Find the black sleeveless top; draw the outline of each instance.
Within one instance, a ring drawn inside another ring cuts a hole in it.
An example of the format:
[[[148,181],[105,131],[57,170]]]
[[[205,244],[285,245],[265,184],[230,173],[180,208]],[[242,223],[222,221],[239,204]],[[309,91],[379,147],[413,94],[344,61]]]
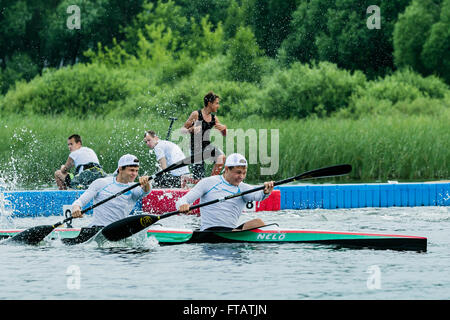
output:
[[[201,109],[197,110],[198,114],[198,121],[201,121],[201,128],[202,126],[201,132],[197,133],[198,134],[191,133],[191,152],[194,154],[204,150],[211,142],[210,141],[210,131],[215,125],[216,124],[215,119],[215,115],[211,114],[212,117],[211,122],[206,122],[203,117]],[[200,148],[200,140],[201,142],[201,151]]]

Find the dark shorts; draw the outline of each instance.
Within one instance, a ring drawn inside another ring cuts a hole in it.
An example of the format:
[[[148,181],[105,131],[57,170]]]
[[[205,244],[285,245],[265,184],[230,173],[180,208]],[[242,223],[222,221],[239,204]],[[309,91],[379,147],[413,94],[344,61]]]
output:
[[[68,187],[74,189],[83,190],[87,189],[92,182],[98,179],[106,176],[106,174],[101,167],[92,167],[72,177],[69,173],[66,177],[65,182]]]
[[[181,177],[179,176],[174,176],[169,173],[166,173],[162,175],[155,178],[152,184],[153,187],[158,188],[181,188]]]
[[[203,149],[203,157],[200,162],[196,163],[193,164],[191,169],[192,169],[193,178],[196,179],[201,179],[205,177],[205,170],[204,159],[207,159],[211,157],[215,160],[213,161],[216,162],[218,157],[224,154],[222,150],[211,144],[210,144]],[[195,154],[192,149],[190,153]]]

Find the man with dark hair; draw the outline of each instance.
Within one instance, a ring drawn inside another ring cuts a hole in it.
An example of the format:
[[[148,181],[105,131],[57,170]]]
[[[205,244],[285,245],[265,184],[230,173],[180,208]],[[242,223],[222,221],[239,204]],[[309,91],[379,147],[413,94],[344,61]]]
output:
[[[159,163],[161,169],[163,170],[174,163],[184,159],[185,156],[180,147],[174,143],[166,140],[160,139],[154,131],[149,130],[145,132],[144,141],[151,150],[152,148],[155,153],[156,159]],[[181,176],[190,174],[187,167],[182,168],[176,169],[166,173],[161,176],[155,178],[154,183],[154,187],[167,188],[181,188]]]
[[[191,203],[200,198],[200,204],[214,200],[223,198],[230,195],[243,192],[252,189],[253,187],[243,182],[246,176],[248,166],[247,161],[243,155],[237,153],[233,153],[226,158],[225,166],[225,170],[223,174],[209,177],[203,179],[198,183],[186,194],[176,202],[176,208],[181,212],[185,213],[189,212]],[[251,229],[263,226],[264,222],[258,218],[250,220],[238,225],[238,221],[247,202],[252,201],[261,201],[267,198],[273,190],[274,186],[274,181],[266,181],[264,184],[264,190],[231,199],[227,201],[222,201],[200,208],[201,225],[200,230],[223,231],[231,231]]]
[[[139,162],[138,158],[130,154],[126,154],[119,159],[118,163],[118,167],[114,175],[99,179],[93,182],[89,187],[72,205],[72,216],[75,218],[82,218],[81,208],[89,204],[93,200],[94,204],[99,202],[131,186],[138,176],[139,166]],[[90,223],[90,227],[103,227],[118,220],[122,219],[128,216],[133,209],[137,201],[150,193],[151,188],[149,176],[143,176],[139,178],[140,187],[135,188],[113,199],[108,201],[94,209],[93,221]]]
[[[222,150],[211,144],[210,137],[210,130],[214,128],[220,131],[223,136],[225,136],[227,127],[221,123],[215,114],[219,108],[220,97],[211,91],[205,95],[203,100],[204,106],[203,108],[192,112],[183,127],[181,132],[187,134],[191,134],[191,154],[198,154],[201,152],[203,156],[201,163],[194,164],[192,168],[194,179],[200,179],[205,177],[205,172],[203,159],[212,156],[215,163],[211,175],[217,175],[221,173],[225,160],[225,156]]]
[[[67,143],[70,153],[66,162],[60,169],[55,172],[55,180],[59,190],[66,190],[67,188],[78,189],[85,189],[94,181],[99,178],[106,176],[106,175],[99,163],[97,155],[91,148],[83,147],[81,138],[77,133],[69,137]],[[75,172],[73,175],[68,171],[73,167],[75,167]]]

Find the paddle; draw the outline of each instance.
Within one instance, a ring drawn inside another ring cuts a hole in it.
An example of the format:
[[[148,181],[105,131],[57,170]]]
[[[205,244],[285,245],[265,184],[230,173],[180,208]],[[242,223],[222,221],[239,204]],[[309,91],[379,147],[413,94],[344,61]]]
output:
[[[159,220],[181,213],[179,210],[159,215],[146,214],[130,216],[126,218],[117,221],[103,228],[101,233],[108,241],[118,241],[126,238],[148,227],[152,224]],[[309,171],[293,177],[274,182],[274,186],[280,185],[295,181],[344,175],[350,173],[352,169],[351,165],[343,164]],[[260,186],[246,191],[196,205],[190,207],[191,210],[246,195],[247,194],[259,191],[264,190],[264,186]]]
[[[171,121],[169,126],[166,138],[166,140],[169,140],[170,138],[171,133],[173,124],[173,122],[177,120],[177,118],[175,117],[170,117],[169,120]]]
[[[43,225],[37,226],[27,229],[20,233],[8,239],[7,241],[26,244],[35,245],[41,241],[56,228],[73,219],[69,217],[58,223],[51,225]],[[200,153],[191,156],[179,161],[156,173],[152,175],[149,179],[152,180],[159,176],[163,175],[165,173],[182,167],[193,163],[197,160],[202,160],[202,154]],[[87,208],[82,210],[81,213],[83,214],[106,202],[111,200],[135,188],[141,184],[138,182],[103,200]]]

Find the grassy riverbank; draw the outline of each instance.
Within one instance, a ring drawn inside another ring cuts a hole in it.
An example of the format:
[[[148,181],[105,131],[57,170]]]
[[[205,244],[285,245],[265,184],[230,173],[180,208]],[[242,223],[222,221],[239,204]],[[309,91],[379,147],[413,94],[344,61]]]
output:
[[[222,122],[228,125],[230,135],[240,132],[246,135],[245,150],[247,157],[251,157],[250,150],[256,150],[258,164],[251,164],[247,181],[255,183],[268,178],[261,169],[271,167],[277,171],[269,178],[278,179],[294,175],[303,171],[339,163],[351,163],[354,169],[351,175],[337,180],[341,182],[359,181],[370,182],[392,180],[413,181],[449,179],[450,157],[450,112],[446,111],[439,116],[375,117],[354,120],[337,118],[292,120],[268,120],[255,115],[238,121],[222,117]],[[167,118],[141,118],[119,119],[90,117],[78,120],[65,116],[50,117],[38,116],[27,117],[11,115],[0,119],[0,182],[5,185],[19,187],[36,187],[52,183],[53,173],[67,158],[66,138],[71,134],[78,133],[82,136],[84,144],[94,149],[107,173],[115,171],[118,157],[126,153],[136,154],[142,161],[142,173],[152,173],[156,170],[154,157],[142,140],[145,129],[157,130],[164,139],[169,125]],[[182,127],[184,116],[174,123],[172,138],[178,143],[185,146],[187,139],[179,134],[176,129]],[[227,141],[218,139],[215,143],[223,148],[227,154],[236,151],[239,145],[238,138],[234,138],[234,150],[227,150]],[[260,132],[268,133],[268,147],[264,147]],[[255,143],[252,133],[256,137],[258,145],[256,149],[249,148]],[[271,142],[272,135],[276,136],[277,132],[279,139]],[[261,155],[266,155],[265,163],[261,164]]]

